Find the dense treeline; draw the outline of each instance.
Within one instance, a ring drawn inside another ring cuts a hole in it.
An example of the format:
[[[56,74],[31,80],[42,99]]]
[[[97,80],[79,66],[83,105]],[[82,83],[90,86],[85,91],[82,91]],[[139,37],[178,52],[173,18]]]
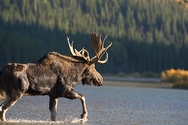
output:
[[[89,0],[82,0],[78,1],[72,0],[5,0],[0,0],[0,58],[0,66],[1,66],[8,62],[30,62],[36,60],[45,53],[49,51],[57,51],[64,54],[69,54],[65,36],[70,36],[74,43],[76,49],[81,49],[83,45],[92,53],[92,49],[89,40],[89,32],[94,31],[103,35],[108,34],[107,44],[111,41],[113,42],[113,46],[109,50],[109,61],[104,65],[97,65],[99,70],[105,73],[117,73],[122,72],[126,73],[137,72],[159,72],[171,68],[177,68],[188,69],[188,15],[187,17],[188,9],[174,0]]]

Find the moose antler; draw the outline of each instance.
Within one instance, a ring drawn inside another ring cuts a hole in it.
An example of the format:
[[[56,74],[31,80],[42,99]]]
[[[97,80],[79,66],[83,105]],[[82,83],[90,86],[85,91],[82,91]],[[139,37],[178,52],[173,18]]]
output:
[[[90,61],[89,52],[85,49],[83,48],[79,51],[77,51],[77,50],[73,48],[73,40],[71,44],[70,43],[69,39],[71,38],[67,37],[67,40],[71,54],[74,56],[76,56],[83,57],[85,60]]]
[[[86,49],[83,48],[79,51],[77,51],[77,50],[73,48],[73,40],[71,44],[70,43],[69,39],[71,38],[67,37],[67,40],[71,54],[74,56],[82,57],[86,60],[91,62],[95,62],[102,63],[102,64],[107,62],[108,58],[108,54],[106,51],[107,51],[107,50],[112,44],[111,42],[105,49],[104,46],[104,42],[107,37],[107,36],[105,37],[103,41],[101,41],[101,36],[99,37],[95,34],[94,33],[90,33],[91,43],[92,41],[92,46],[95,52],[96,56],[95,56],[91,59],[90,60],[89,53]],[[106,52],[106,59],[104,60],[100,60],[101,58],[105,52]]]
[[[106,51],[108,50],[108,48],[112,45],[112,41],[105,49],[104,46],[104,42],[107,37],[107,34],[105,37],[103,41],[101,41],[101,34],[99,38],[96,34],[92,33],[90,33],[91,43],[92,41],[92,46],[95,52],[96,56],[94,56],[91,60],[94,62],[102,63],[102,64],[107,62],[108,58],[108,54]],[[106,59],[104,60],[100,60],[103,55],[105,52],[106,52]]]

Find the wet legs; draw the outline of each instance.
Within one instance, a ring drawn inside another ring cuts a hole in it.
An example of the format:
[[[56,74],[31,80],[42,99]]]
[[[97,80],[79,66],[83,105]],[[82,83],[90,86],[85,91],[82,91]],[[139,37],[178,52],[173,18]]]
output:
[[[57,110],[58,100],[57,98],[50,97],[49,107],[51,114],[51,121],[56,121]]]
[[[17,101],[18,100],[21,98],[22,94],[18,93],[20,94],[17,94],[14,96],[13,97],[7,96],[5,101],[1,104],[0,109],[0,118],[2,121],[6,121],[6,119],[5,115],[8,109],[10,109]]]
[[[66,98],[71,99],[80,99],[82,104],[83,113],[81,114],[81,118],[85,120],[86,120],[88,115],[87,110],[85,99],[85,97],[81,94],[78,93],[73,90],[69,91],[67,91],[65,95]]]

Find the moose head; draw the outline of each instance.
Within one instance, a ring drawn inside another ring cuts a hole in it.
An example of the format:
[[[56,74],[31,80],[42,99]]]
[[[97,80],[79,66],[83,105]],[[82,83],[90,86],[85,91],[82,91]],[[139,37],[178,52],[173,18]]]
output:
[[[83,48],[79,51],[73,48],[73,40],[70,45],[69,37],[67,37],[67,41],[69,46],[70,51],[73,57],[74,56],[81,57],[86,61],[88,65],[84,71],[82,75],[82,80],[81,80],[83,85],[88,84],[86,85],[91,85],[92,83],[96,86],[102,86],[103,84],[103,79],[101,75],[97,72],[95,68],[95,64],[93,63],[98,63],[103,64],[107,62],[108,58],[108,53],[106,52],[108,49],[112,44],[111,42],[107,47],[104,47],[104,42],[107,37],[106,35],[103,41],[101,39],[101,34],[100,36],[96,36],[98,35],[94,33],[90,33],[90,35],[92,46],[96,55],[94,57],[90,58],[89,53],[86,49]],[[106,58],[103,60],[101,60],[102,56],[106,53]]]

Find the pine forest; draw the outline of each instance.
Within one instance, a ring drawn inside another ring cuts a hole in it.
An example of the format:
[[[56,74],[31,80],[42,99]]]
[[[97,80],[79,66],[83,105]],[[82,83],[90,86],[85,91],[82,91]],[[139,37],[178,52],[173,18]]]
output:
[[[142,73],[146,72],[159,73],[170,68],[179,69],[188,69],[188,7],[186,1],[183,2],[175,0],[0,0],[0,67],[10,62],[17,62],[22,63],[35,62],[46,53],[52,51],[56,51],[62,54],[70,55],[66,39],[68,35],[71,41],[74,41],[74,46],[78,51],[84,46],[90,53],[90,55],[95,55],[91,46],[89,34],[91,32],[95,32],[102,35],[102,40],[106,35],[108,36],[105,42],[107,46],[110,42],[114,42],[112,46],[108,51],[109,55],[109,59],[107,63],[103,65],[96,65],[98,71],[104,74],[133,73],[137,72]]]

